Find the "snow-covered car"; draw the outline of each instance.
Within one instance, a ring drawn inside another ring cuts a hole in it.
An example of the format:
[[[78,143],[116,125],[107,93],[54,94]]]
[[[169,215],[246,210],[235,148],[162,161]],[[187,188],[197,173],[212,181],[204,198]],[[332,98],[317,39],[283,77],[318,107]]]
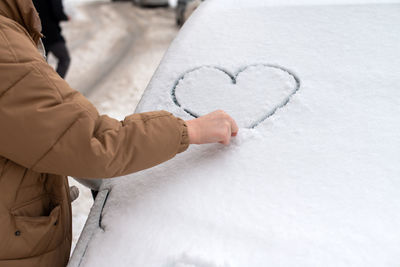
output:
[[[168,0],[132,0],[132,3],[136,5],[145,6],[168,6],[169,4]]]
[[[169,49],[147,88],[136,112],[164,109],[187,120],[217,109],[224,109],[235,118],[241,129],[229,146],[214,144],[191,147],[171,160],[154,168],[113,180],[105,180],[71,260],[70,266],[207,267],[292,266],[397,266],[400,261],[400,94],[399,1],[343,0],[260,1],[256,0],[213,0],[204,2],[188,20]]]

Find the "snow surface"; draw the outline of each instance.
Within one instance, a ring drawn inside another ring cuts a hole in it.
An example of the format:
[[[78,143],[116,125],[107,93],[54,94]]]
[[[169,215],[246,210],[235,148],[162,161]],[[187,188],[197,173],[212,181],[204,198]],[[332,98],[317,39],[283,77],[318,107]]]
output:
[[[218,109],[222,109],[235,118],[239,127],[252,128],[274,113],[277,109],[285,105],[289,101],[291,96],[298,90],[300,84],[295,79],[288,71],[275,66],[261,65],[253,65],[246,68],[234,75],[222,69],[214,67],[202,67],[185,73],[173,89],[173,95],[175,103],[180,106],[190,114],[196,117],[206,114]]]
[[[220,105],[234,110],[238,120],[255,120],[247,108],[264,108],[264,101],[275,97],[272,93],[290,90],[294,81],[284,77],[280,84],[289,84],[268,92],[261,92],[263,88],[275,84],[267,78],[248,73],[253,78],[242,80],[243,97],[231,95],[232,87],[230,77],[219,71],[205,68],[186,77],[191,70],[204,66],[216,66],[234,75],[249,66],[264,64],[283,67],[300,80],[300,87],[287,103],[253,129],[242,128],[230,146],[216,144],[190,147],[188,151],[157,167],[122,178],[110,180],[104,185],[110,192],[102,214],[101,228],[95,233],[82,262],[83,266],[209,267],[288,266],[398,266],[400,259],[400,145],[400,99],[399,4],[271,6],[270,2],[239,0],[214,0],[203,3],[185,25],[165,56],[138,106],[138,112],[164,108],[185,119],[193,118],[174,102],[173,91],[176,86],[177,99],[188,108],[201,112],[214,108],[215,99],[200,95],[200,85],[227,91]],[[258,102],[249,91],[262,94]],[[239,110],[241,102],[250,105],[244,110]],[[204,88],[204,94],[213,94],[212,88]],[[261,67],[255,71],[268,71]]]

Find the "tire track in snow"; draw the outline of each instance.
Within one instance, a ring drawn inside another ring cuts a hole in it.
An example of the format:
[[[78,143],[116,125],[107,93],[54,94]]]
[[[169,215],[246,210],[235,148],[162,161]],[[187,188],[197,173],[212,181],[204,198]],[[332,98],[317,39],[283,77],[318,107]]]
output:
[[[135,44],[142,39],[149,27],[151,27],[152,21],[155,17],[163,19],[171,19],[171,14],[165,15],[167,13],[173,13],[169,10],[163,9],[142,9],[131,5],[131,3],[92,3],[82,7],[83,12],[89,17],[93,19],[91,28],[85,32],[86,36],[82,39],[73,40],[70,47],[73,61],[76,55],[81,56],[86,56],[80,51],[91,50],[90,47],[103,42],[103,36],[107,37],[107,34],[118,34],[117,38],[109,41],[108,45],[104,44],[105,49],[96,55],[96,58],[89,64],[83,60],[82,64],[75,66],[80,69],[71,74],[71,85],[86,96],[90,96],[100,86],[111,77],[119,65],[126,63],[126,60],[135,56],[136,52]],[[118,24],[119,31],[127,31],[124,33],[109,32],[110,28],[107,23],[110,23],[110,17],[115,20],[112,23]],[[97,46],[93,50],[100,50]],[[67,81],[70,79],[67,75]]]

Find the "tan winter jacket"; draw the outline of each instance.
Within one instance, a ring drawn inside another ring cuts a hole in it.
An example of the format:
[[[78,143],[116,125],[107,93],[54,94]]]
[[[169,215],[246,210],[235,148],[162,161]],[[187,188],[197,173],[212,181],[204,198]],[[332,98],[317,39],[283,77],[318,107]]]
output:
[[[79,93],[69,87],[46,62],[38,51],[37,46],[40,36],[40,22],[31,0],[0,0],[0,266],[64,266],[68,263],[71,241],[71,212],[67,176],[102,178],[120,176],[151,167],[171,158],[177,153],[185,150],[188,145],[187,129],[183,121],[164,111],[130,115],[123,122],[104,116],[100,116],[94,106]]]

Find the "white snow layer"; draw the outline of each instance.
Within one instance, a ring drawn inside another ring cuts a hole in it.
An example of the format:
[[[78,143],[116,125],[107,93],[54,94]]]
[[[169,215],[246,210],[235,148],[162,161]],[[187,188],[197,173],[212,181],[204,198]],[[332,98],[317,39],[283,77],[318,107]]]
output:
[[[285,70],[277,67],[264,65],[254,65],[241,70],[235,76],[224,70],[213,67],[203,67],[187,72],[178,82],[173,91],[174,102],[195,117],[206,114],[218,109],[222,109],[232,116],[240,127],[252,128],[269,116],[273,114],[279,107],[283,106],[298,89],[300,84],[296,82],[294,77]]]
[[[157,167],[119,179],[110,180],[105,186],[111,190],[102,214],[101,228],[95,233],[82,262],[83,266],[195,267],[301,266],[397,266],[400,261],[400,99],[399,4],[300,6],[269,6],[261,1],[252,1],[247,9],[245,0],[234,0],[242,6],[240,10],[228,0],[214,0],[203,3],[183,28],[170,48],[148,87],[137,111],[164,109],[186,119],[192,118],[183,108],[203,113],[220,106],[230,110],[243,126],[258,119],[259,112],[269,113],[277,104],[283,105],[253,129],[242,127],[230,146],[219,145],[191,146],[188,151]],[[299,89],[293,94],[294,79],[299,79]],[[183,106],[176,106],[172,94],[175,87],[178,102]],[[278,66],[289,72],[272,69],[265,66]],[[292,94],[287,104],[282,102],[288,95]],[[235,85],[229,75],[237,75]]]

